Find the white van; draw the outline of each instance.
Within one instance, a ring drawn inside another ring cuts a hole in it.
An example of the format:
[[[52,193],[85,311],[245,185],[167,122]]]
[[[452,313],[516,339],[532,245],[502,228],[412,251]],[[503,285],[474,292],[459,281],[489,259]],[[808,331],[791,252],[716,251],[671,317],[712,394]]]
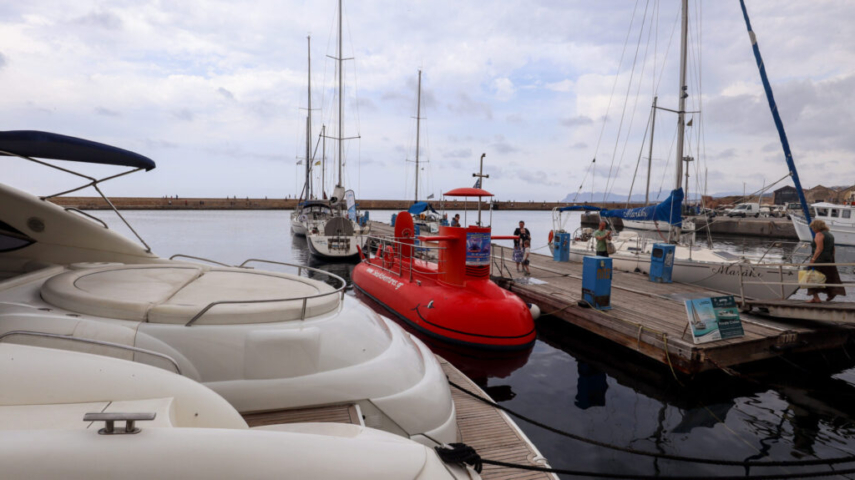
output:
[[[742,203],[737,205],[726,214],[729,217],[758,217],[760,213],[760,203]]]

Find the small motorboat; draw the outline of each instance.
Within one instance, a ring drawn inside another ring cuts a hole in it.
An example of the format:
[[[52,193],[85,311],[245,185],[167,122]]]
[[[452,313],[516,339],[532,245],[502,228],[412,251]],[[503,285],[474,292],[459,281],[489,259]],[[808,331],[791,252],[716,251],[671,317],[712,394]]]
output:
[[[438,236],[415,236],[413,218],[407,211],[397,214],[394,238],[370,237],[371,252],[362,252],[362,262],[353,269],[352,280],[357,288],[420,332],[449,343],[475,348],[501,350],[521,350],[530,347],[536,339],[535,324],[530,308],[517,296],[503,289],[490,280],[491,240],[516,238],[491,236],[491,227],[481,226],[480,215],[477,224],[464,227],[440,226]],[[487,197],[493,195],[479,188],[459,188],[444,194],[449,197]],[[430,242],[440,246],[424,246]]]

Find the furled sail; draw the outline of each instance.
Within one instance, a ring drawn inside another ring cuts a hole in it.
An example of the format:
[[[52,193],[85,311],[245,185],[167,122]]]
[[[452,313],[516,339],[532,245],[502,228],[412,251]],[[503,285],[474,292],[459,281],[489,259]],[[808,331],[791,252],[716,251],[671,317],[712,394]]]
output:
[[[657,205],[629,209],[611,210],[604,210],[600,212],[600,217],[608,217],[619,218],[638,221],[651,221],[664,222],[676,226],[682,226],[682,204],[684,196],[683,188],[672,191],[667,199]]]

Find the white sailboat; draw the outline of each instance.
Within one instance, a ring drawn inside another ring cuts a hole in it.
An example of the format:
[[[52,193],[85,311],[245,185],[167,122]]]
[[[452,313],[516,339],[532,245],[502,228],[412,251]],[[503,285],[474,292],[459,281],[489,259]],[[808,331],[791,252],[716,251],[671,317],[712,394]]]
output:
[[[419,200],[420,155],[420,134],[421,108],[421,94],[422,72],[420,69],[418,75],[416,125],[415,175],[414,186],[415,184],[414,202],[409,209],[409,212],[412,216],[415,225],[419,225],[422,231],[427,231],[431,233],[438,233],[441,225],[442,215],[435,211],[427,201],[423,202]]]
[[[0,325],[0,343],[18,343],[90,353],[143,363],[178,373],[212,389],[240,413],[274,412],[328,405],[351,405],[367,425],[430,445],[457,441],[456,412],[444,371],[427,346],[356,299],[344,294],[345,279],[320,270],[294,265],[292,274],[251,268],[260,265],[287,266],[277,262],[250,259],[237,267],[199,258],[210,265],[178,260],[181,254],[168,259],[156,256],[138,235],[142,246],[117,234],[98,218],[0,184]],[[126,173],[156,167],[150,159],[131,152],[76,138],[41,132],[0,132],[0,152],[76,174],[37,158],[95,163],[134,168]],[[87,177],[87,186],[98,188],[100,181]]]
[[[337,63],[338,115],[337,146],[337,160],[338,170],[337,183],[329,200],[330,214],[329,218],[318,222],[309,228],[306,234],[309,250],[313,256],[327,261],[356,260],[363,237],[369,233],[369,225],[359,225],[355,196],[352,190],[346,190],[344,186],[343,169],[343,142],[347,139],[344,135],[343,108],[343,87],[342,12],[342,0],[338,1],[338,38],[336,59]]]
[[[312,106],[311,83],[311,37],[308,36],[308,98],[306,126],[306,134],[305,157],[299,161],[305,162],[305,177],[303,189],[299,197],[298,205],[290,215],[292,233],[299,236],[304,236],[311,230],[330,217],[331,211],[327,202],[312,200],[313,194],[311,172],[313,164],[312,147]]]
[[[614,236],[615,253],[609,255],[613,261],[613,268],[624,271],[649,273],[652,249],[655,243],[666,242],[676,244],[675,257],[672,274],[673,281],[700,285],[719,292],[738,294],[744,291],[746,297],[761,299],[786,298],[798,289],[796,268],[753,263],[747,258],[693,243],[679,244],[682,231],[680,206],[683,198],[683,171],[686,101],[688,89],[686,81],[688,25],[688,0],[682,0],[682,11],[680,56],[679,101],[675,167],[676,165],[675,186],[667,202],[673,201],[673,211],[665,211],[658,217],[668,219],[668,235],[659,239],[644,238],[636,232],[624,231]],[[580,229],[572,235],[570,243],[570,260],[582,261],[583,257],[595,255],[595,240],[588,229]],[[635,209],[617,211],[621,217],[635,218],[651,216],[653,207],[644,207],[646,211]],[[747,277],[757,282],[740,288],[740,277]],[[773,282],[787,282],[795,285],[760,284],[764,279]],[[562,223],[559,213],[554,231],[560,231]]]

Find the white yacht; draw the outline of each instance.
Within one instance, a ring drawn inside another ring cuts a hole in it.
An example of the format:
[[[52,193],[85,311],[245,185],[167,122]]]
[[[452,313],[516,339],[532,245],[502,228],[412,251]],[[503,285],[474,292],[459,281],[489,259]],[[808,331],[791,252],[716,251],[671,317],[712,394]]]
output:
[[[812,205],[813,218],[821,220],[825,222],[834,237],[836,245],[842,245],[855,246],[855,205],[842,205],[822,202]],[[796,214],[792,214],[791,219],[797,234],[801,241],[810,242],[813,240],[812,234],[809,226],[804,216]]]
[[[341,404],[351,405],[368,425],[431,445],[457,441],[455,408],[446,378],[435,356],[424,344],[352,297],[344,295],[345,280],[323,271],[295,265],[296,275],[253,269],[265,261],[249,260],[236,267],[215,262],[205,265],[157,257],[143,241],[141,246],[111,231],[103,221],[72,208],[65,208],[0,183],[0,343],[26,343],[47,347],[84,351],[154,365],[181,374],[214,390],[242,414]],[[127,173],[155,168],[151,159],[120,149],[59,134],[25,132],[0,132],[0,152],[71,173],[75,173],[34,157],[132,167]],[[98,187],[101,180],[92,179],[85,186]]]
[[[329,200],[331,211],[331,217],[314,228],[309,228],[306,235],[309,248],[312,255],[323,260],[330,261],[344,260],[357,261],[361,244],[370,227],[366,224],[360,226],[355,196],[353,190],[346,190],[344,186],[343,165],[344,141],[349,139],[344,134],[343,70],[342,27],[342,2],[338,2],[338,38],[336,57],[337,67],[338,129],[334,138],[337,142],[337,164],[338,168],[337,183]]]
[[[128,479],[173,478],[206,480],[243,478],[380,479],[452,480],[480,478],[472,469],[443,463],[432,448],[404,438],[357,424],[329,423],[296,423],[251,427],[223,397],[188,378],[155,367],[105,356],[4,343],[0,345],[0,382],[4,387],[0,399],[0,462],[5,480],[44,478],[83,479]]]

